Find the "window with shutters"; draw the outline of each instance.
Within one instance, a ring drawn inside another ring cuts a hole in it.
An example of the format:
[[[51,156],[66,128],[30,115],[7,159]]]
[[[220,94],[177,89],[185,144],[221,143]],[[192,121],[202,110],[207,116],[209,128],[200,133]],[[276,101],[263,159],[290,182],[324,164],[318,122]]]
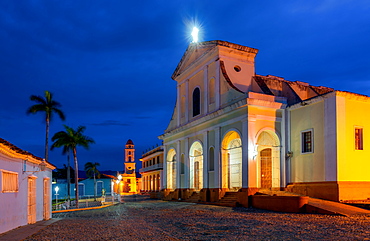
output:
[[[18,192],[18,173],[4,170],[0,169],[1,177],[1,190],[3,193],[7,193]]]
[[[363,150],[363,128],[356,127],[355,130],[355,150]]]
[[[301,132],[301,137],[302,153],[313,153],[313,131],[311,128],[310,130],[306,130]]]

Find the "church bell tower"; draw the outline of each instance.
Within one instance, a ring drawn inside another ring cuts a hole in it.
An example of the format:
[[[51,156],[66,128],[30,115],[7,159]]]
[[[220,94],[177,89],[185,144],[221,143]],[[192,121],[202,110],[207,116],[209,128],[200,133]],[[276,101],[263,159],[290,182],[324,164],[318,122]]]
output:
[[[133,174],[135,175],[136,164],[134,160],[134,156],[135,150],[133,141],[130,139],[129,139],[126,144],[125,147],[125,156],[124,167],[125,169],[124,173],[127,174]]]

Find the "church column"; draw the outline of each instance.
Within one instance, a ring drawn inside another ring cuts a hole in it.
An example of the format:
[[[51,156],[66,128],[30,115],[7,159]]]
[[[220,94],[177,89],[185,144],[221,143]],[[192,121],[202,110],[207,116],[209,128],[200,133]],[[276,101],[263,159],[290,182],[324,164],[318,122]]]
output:
[[[248,150],[247,148],[248,155],[247,153],[248,157],[247,178],[248,178],[247,185],[250,187],[259,187],[257,175],[258,171],[257,169],[258,163],[257,165],[258,159],[258,151],[257,140],[255,139],[256,129],[255,125],[256,123],[256,118],[248,116],[248,121],[246,124],[247,131],[247,135],[249,139],[247,142],[248,144]]]
[[[215,150],[214,163],[214,182],[215,188],[221,188],[221,181],[222,181],[221,177],[222,173],[221,174],[222,167],[221,154],[221,131],[221,127],[217,127],[216,129],[215,127],[215,147],[214,152]]]
[[[192,95],[189,94],[189,80],[186,80],[185,83],[185,123],[188,123],[189,119],[189,104],[190,98],[188,97]]]
[[[217,111],[220,107],[220,62],[218,59],[216,62],[215,85],[215,107]]]
[[[208,152],[209,148],[208,147],[208,131],[207,131],[203,133],[203,188],[209,188],[208,183]]]
[[[163,172],[161,176],[162,178],[162,185],[163,189],[167,189],[167,168],[168,170],[167,163],[167,149],[166,145],[163,145],[163,152],[164,150],[163,159],[164,157],[163,162]]]
[[[190,186],[190,171],[189,166],[190,168],[189,150],[189,138],[185,138],[184,141],[184,157],[185,167],[184,188],[189,188]]]
[[[287,129],[286,120],[286,114],[287,110],[283,108],[282,113],[282,120],[280,124],[281,124],[281,149],[279,155],[280,153],[280,187],[285,187],[287,184],[287,178],[286,180],[287,174],[286,176],[287,170],[286,166],[287,162],[286,155],[287,151],[286,146],[287,148],[286,142],[287,144],[286,137]]]
[[[204,112],[202,113],[204,114],[208,113],[209,100],[208,91],[208,68],[207,64],[204,68],[204,90],[202,91],[203,93]]]
[[[181,188],[181,180],[180,169],[181,163],[180,165],[181,157],[181,145],[180,141],[181,140],[177,141],[176,146],[176,150],[177,148],[176,153],[176,189]]]
[[[241,136],[242,144],[242,188],[248,188],[249,184],[248,177],[249,177],[248,173],[249,167],[248,168],[250,156],[249,146],[250,144],[248,138],[249,140],[248,129],[248,120],[244,120],[243,122],[242,120],[242,138]]]
[[[184,107],[185,106],[181,106],[181,86],[179,83],[177,86],[177,104],[176,102],[177,110],[177,126],[180,126],[181,120],[181,112]]]

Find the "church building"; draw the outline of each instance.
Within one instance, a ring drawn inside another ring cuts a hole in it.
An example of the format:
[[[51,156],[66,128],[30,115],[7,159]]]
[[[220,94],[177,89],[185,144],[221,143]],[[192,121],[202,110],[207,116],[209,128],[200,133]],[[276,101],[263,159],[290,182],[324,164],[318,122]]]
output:
[[[141,183],[141,178],[137,178],[136,174],[135,151],[133,140],[129,139],[126,144],[125,146],[124,173],[118,175],[116,183],[114,186],[114,191],[119,194],[122,195],[135,194],[139,192]]]
[[[370,120],[364,110],[370,110],[370,98],[363,95],[340,91],[299,81],[290,81],[271,75],[263,76],[255,74],[255,60],[257,49],[222,41],[208,41],[199,43],[191,43],[184,54],[172,76],[177,83],[177,100],[171,120],[166,130],[159,138],[163,140],[164,163],[163,168],[163,196],[168,199],[189,199],[195,192],[203,202],[216,202],[229,192],[236,192],[239,205],[248,206],[248,196],[262,189],[284,190],[335,201],[370,199]]]

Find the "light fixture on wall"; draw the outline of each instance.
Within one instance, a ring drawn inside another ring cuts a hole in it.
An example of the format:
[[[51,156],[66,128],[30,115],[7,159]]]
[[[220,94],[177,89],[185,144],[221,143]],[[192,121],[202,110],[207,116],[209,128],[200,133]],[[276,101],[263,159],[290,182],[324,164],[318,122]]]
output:
[[[24,159],[26,160],[23,160],[23,172],[30,172],[34,173],[38,172],[45,171],[46,167],[46,163],[44,159],[41,162],[38,166],[39,168],[39,170],[27,171],[27,163],[28,159]]]
[[[286,155],[286,158],[292,158],[293,156],[293,152],[292,151],[288,151]]]
[[[254,146],[252,153],[252,157],[254,161],[255,160],[258,154],[258,146],[257,142]]]

